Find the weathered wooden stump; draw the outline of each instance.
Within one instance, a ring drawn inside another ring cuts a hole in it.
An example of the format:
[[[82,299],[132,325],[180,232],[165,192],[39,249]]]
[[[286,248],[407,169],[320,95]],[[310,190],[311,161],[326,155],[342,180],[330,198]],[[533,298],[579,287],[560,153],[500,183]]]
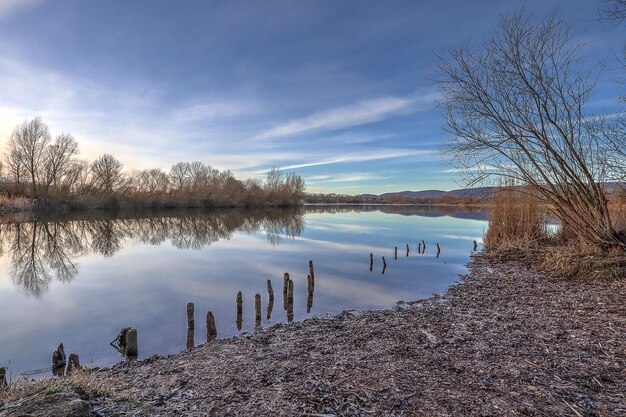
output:
[[[383,268],[386,268],[387,264],[384,255],[382,258],[383,266]]]
[[[274,299],[274,293],[270,278],[269,280],[268,278],[267,282],[268,300],[273,303]]]
[[[476,251],[477,249],[477,242],[475,239],[473,242],[473,251]]]
[[[439,243],[436,243],[437,250],[436,257],[438,258],[440,254],[440,250],[441,251]]]
[[[419,254],[423,253],[421,251],[421,243],[422,242],[418,243],[418,249],[417,247],[418,253]]]
[[[287,318],[289,323],[293,321],[293,306],[294,308],[293,301],[293,285],[294,285],[292,280],[289,280],[288,285],[287,300],[287,304],[286,308],[287,312]]]
[[[272,287],[271,280],[268,279],[267,282],[268,298],[268,302],[266,319],[269,320],[271,319],[271,315],[273,310],[274,300],[274,292]]]
[[[261,295],[256,293],[255,298],[255,326],[258,327],[261,325]]]
[[[288,283],[290,279],[290,277],[288,273],[286,272],[284,273],[283,288],[283,296],[286,297],[288,288]]]
[[[70,375],[75,372],[81,369],[80,367],[80,363],[78,354],[73,353],[69,355],[66,373],[68,375]]]
[[[208,342],[214,338],[217,337],[217,330],[214,316],[212,312],[208,310],[206,317],[207,340],[207,342]]]
[[[125,355],[129,357],[134,357],[138,356],[138,339],[137,330],[131,327],[126,333]]]
[[[66,355],[64,349],[63,343],[60,343],[59,347],[53,352],[52,357],[52,369],[53,375],[58,376],[63,376],[65,371],[65,366],[67,362],[66,359]]]
[[[313,261],[311,259],[309,262],[309,275],[310,275],[313,282],[313,284],[315,280],[314,269]]]
[[[422,242],[422,254],[424,254],[425,253],[426,245],[425,241],[423,239]]]
[[[194,329],[195,325],[194,314],[194,304],[192,303],[188,303],[187,306],[187,320],[188,328],[190,329]]]
[[[195,344],[195,332],[194,328],[188,328],[187,331],[186,346],[187,350],[191,350],[194,348]]]
[[[283,292],[283,306],[285,310],[287,310],[288,298],[289,286],[289,282],[292,282],[288,273],[284,273]]]
[[[369,267],[370,272],[373,271],[373,255],[374,254],[370,253],[370,269]]]
[[[0,388],[3,388],[8,386],[6,378],[6,368],[4,367],[0,367]]]
[[[397,260],[398,248],[399,247],[395,246],[394,251],[394,260]]]
[[[236,322],[238,330],[240,331],[242,327],[243,318],[242,311],[242,306],[243,300],[242,293],[240,290],[237,295],[236,304],[237,308],[236,313],[237,311],[237,317]]]
[[[309,274],[307,277],[307,313],[310,313],[313,303],[314,286],[311,278]]]

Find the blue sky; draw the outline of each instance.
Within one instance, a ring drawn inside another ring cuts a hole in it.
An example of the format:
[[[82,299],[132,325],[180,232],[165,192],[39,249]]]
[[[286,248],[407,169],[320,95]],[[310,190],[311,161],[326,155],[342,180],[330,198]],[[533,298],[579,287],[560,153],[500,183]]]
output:
[[[303,175],[311,192],[358,193],[460,187],[454,172],[439,154],[444,138],[441,114],[435,106],[437,95],[427,76],[434,71],[435,55],[466,39],[480,40],[494,29],[501,14],[518,10],[525,3],[521,1],[300,1],[166,1],[0,0],[0,138],[2,149],[13,127],[26,118],[42,116],[54,133],[71,132],[79,141],[82,158],[90,160],[105,152],[114,153],[128,169],[155,167],[166,169],[179,160],[201,160],[221,169],[230,169],[240,178],[261,175],[274,165]],[[615,66],[625,39],[625,29],[597,21],[601,0],[527,0],[527,7],[539,14],[556,9],[573,22],[584,46],[583,55],[604,68]],[[616,71],[603,71],[594,98],[594,106],[612,111],[621,92]]]

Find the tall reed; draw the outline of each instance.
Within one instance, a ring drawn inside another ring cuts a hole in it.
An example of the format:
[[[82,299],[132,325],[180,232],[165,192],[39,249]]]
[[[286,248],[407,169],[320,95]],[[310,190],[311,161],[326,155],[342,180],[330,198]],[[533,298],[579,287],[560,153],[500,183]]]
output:
[[[548,237],[546,209],[538,198],[531,194],[528,189],[507,184],[504,188],[498,191],[493,197],[488,226],[484,241],[485,247],[489,252],[505,252],[537,248]]]

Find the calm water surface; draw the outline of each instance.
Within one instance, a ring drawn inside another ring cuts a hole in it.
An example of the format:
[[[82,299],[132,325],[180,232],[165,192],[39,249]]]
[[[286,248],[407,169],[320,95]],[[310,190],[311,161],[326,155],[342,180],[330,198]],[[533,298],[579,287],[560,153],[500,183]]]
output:
[[[53,219],[33,221],[5,220],[0,226],[0,366],[7,366],[13,378],[24,372],[49,368],[52,351],[63,341],[67,353],[78,353],[83,364],[94,366],[110,365],[124,358],[109,344],[125,326],[138,329],[140,358],[183,351],[187,342],[186,306],[189,301],[195,304],[195,344],[206,341],[204,318],[208,310],[212,311],[216,319],[219,337],[229,337],[254,329],[254,294],[262,294],[263,327],[287,320],[282,294],[283,273],[288,272],[294,282],[294,320],[352,309],[376,309],[390,307],[397,301],[421,299],[443,291],[463,273],[475,239],[479,242],[486,227],[486,211],[400,206],[373,207],[309,207],[299,210],[180,212],[155,213],[145,216],[84,215],[76,219]],[[237,330],[235,301],[238,290],[243,292],[243,327]],[[307,290],[308,262],[311,258],[315,266],[315,286],[312,301]],[[267,279],[272,279],[275,297],[271,318],[267,319]],[[423,239],[427,245],[425,254],[417,254],[417,245]],[[373,272],[369,270],[369,253],[374,253]],[[389,265],[382,275],[382,255]],[[436,242],[441,246],[441,254],[436,258]],[[394,261],[394,246],[398,246],[398,259]],[[410,255],[406,257],[406,243],[410,244]]]

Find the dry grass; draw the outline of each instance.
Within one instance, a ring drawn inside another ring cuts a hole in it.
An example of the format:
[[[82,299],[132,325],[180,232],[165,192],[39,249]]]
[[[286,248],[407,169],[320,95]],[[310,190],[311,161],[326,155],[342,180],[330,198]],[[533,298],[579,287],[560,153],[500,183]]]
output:
[[[80,369],[70,375],[65,377],[47,378],[34,382],[24,377],[18,379],[3,390],[0,390],[0,403],[12,401],[16,401],[22,398],[37,396],[46,396],[62,392],[68,389],[73,390],[77,390],[89,397],[109,397],[115,394],[115,388],[109,379],[99,377],[98,372]]]
[[[626,256],[619,253],[603,253],[580,244],[575,239],[564,244],[558,245],[552,245],[547,248],[544,256],[538,268],[552,276],[564,278],[601,279],[614,279],[626,277]]]
[[[524,260],[535,265],[542,271],[556,277],[567,278],[615,279],[626,276],[626,255],[620,252],[607,253],[588,243],[583,241],[572,231],[561,226],[555,233],[550,233],[548,229],[547,206],[521,188],[508,187],[494,197],[488,228],[484,241],[487,252],[491,257],[502,260],[511,259]],[[613,224],[617,230],[626,230],[626,205],[621,201],[611,204],[611,213]]]
[[[31,199],[23,197],[13,197],[9,198],[5,193],[0,193],[0,210],[9,211],[25,211],[32,210],[33,206]]]
[[[614,226],[616,230],[621,231],[626,235],[626,192],[618,194],[614,197],[613,201],[611,201],[609,206],[612,220]]]
[[[486,250],[495,256],[506,256],[512,254],[518,255],[535,250],[546,241],[548,236],[547,225],[547,217],[545,208],[541,201],[524,190],[508,187],[494,195],[491,209],[488,228],[484,241]]]

